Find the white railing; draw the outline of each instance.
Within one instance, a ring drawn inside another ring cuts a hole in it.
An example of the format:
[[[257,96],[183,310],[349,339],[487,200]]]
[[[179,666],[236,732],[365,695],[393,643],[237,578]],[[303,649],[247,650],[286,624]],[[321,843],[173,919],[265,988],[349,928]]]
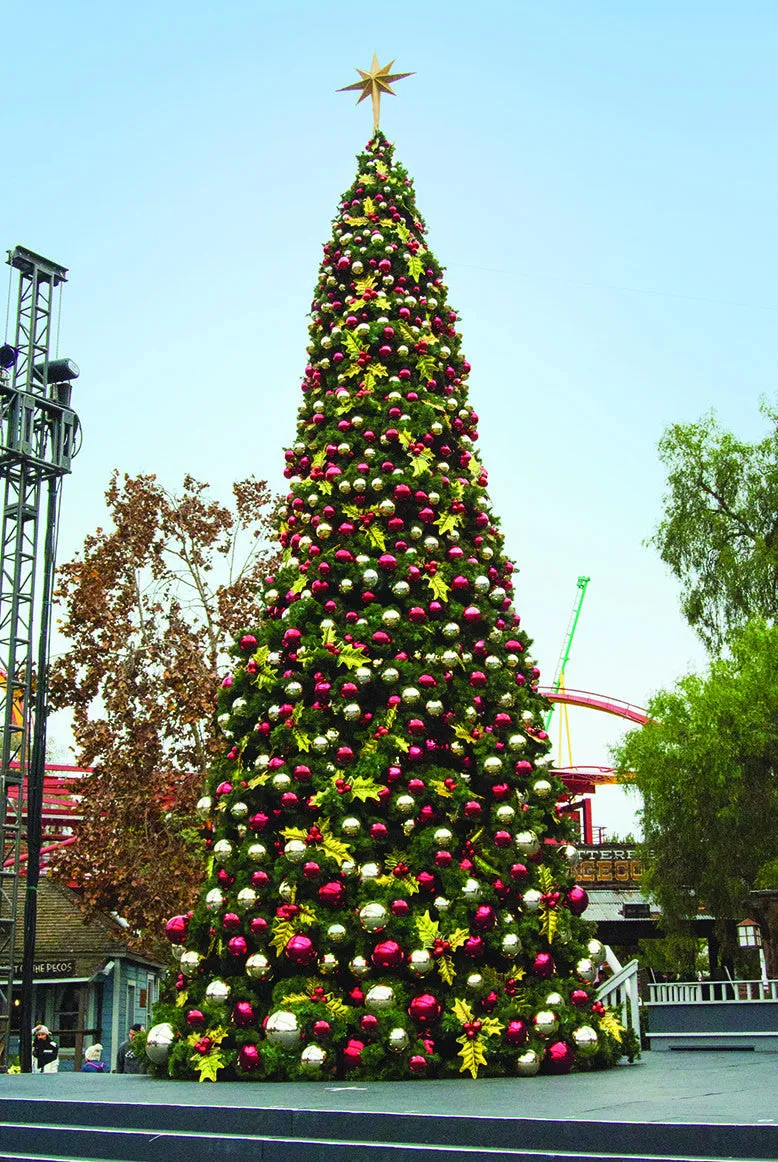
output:
[[[638,971],[639,963],[637,959],[632,959],[609,978],[596,990],[596,999],[610,1007],[618,1009],[621,1015],[621,1023],[626,1027],[631,1029],[640,1041],[639,997],[638,992]]]
[[[778,980],[758,980],[754,981],[729,980],[725,981],[675,982],[649,984],[649,1003],[658,1004],[703,1004],[713,1002],[730,1002],[734,1003],[760,1001],[770,1001],[774,1002],[778,1000]]]

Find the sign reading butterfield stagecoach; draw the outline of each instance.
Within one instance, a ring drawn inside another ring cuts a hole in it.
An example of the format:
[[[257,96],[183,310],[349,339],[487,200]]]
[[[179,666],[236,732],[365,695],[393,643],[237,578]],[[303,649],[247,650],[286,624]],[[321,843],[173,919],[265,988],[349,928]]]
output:
[[[642,872],[642,864],[636,847],[616,845],[607,846],[580,847],[576,875],[577,881],[591,889],[598,888],[606,889],[619,888],[639,889]]]

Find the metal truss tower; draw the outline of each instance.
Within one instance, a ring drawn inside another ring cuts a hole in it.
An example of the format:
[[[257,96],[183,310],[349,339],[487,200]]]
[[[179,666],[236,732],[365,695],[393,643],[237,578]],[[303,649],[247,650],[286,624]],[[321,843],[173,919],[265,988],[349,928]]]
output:
[[[21,979],[20,1052],[23,1070],[29,1070],[32,985],[43,781],[45,766],[48,658],[60,485],[77,450],[79,420],[70,406],[71,381],[79,370],[70,360],[50,357],[56,290],[66,281],[67,269],[18,245],[8,253],[8,262],[18,279],[16,329],[14,342],[3,347],[0,374],[0,483],[4,489],[0,531],[0,666],[6,671],[0,747],[0,1069],[8,1066],[15,980]],[[21,898],[25,899],[23,965],[15,964]],[[27,875],[23,878],[20,860],[23,831],[27,833]]]

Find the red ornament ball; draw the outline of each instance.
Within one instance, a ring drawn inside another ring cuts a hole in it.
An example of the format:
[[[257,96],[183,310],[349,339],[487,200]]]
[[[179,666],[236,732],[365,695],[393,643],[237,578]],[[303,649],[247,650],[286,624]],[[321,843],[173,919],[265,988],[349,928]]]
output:
[[[409,1060],[408,1067],[411,1072],[417,1074],[424,1073],[427,1069],[428,1063],[426,1057],[420,1054],[413,1054]]]
[[[183,943],[186,938],[189,920],[185,915],[177,915],[168,920],[165,929],[166,935],[170,942],[174,944],[178,944]]]
[[[555,964],[553,958],[550,953],[544,952],[540,952],[535,957],[532,970],[535,975],[543,979],[551,977],[555,971]]]
[[[365,1046],[364,1042],[351,1037],[344,1048],[343,1053],[344,1064],[348,1068],[352,1068],[359,1065],[361,1061],[361,1056]]]
[[[585,889],[578,885],[574,885],[566,894],[566,900],[569,910],[575,915],[580,915],[585,911],[588,906],[589,900],[588,895]]]
[[[244,936],[237,935],[230,938],[227,945],[227,949],[230,956],[239,957],[246,955],[248,950],[247,942]]]
[[[331,881],[321,886],[318,890],[318,898],[324,904],[330,907],[336,907],[341,905],[345,902],[346,896],[346,889],[344,884],[340,881]]]
[[[588,1005],[590,998],[589,993],[583,989],[574,989],[570,995],[570,1001],[573,1006],[580,1008],[586,1007]]]
[[[395,968],[399,967],[403,964],[404,958],[403,950],[397,942],[391,940],[387,940],[378,943],[374,948],[371,959],[376,966],[384,968]]]
[[[317,958],[317,953],[314,945],[310,938],[301,934],[296,934],[290,938],[285,948],[284,953],[287,958],[293,963],[303,966],[310,966]]]
[[[233,1010],[232,1017],[234,1024],[240,1027],[244,1027],[250,1025],[254,1022],[254,1011],[250,1002],[246,1001],[238,1001]]]
[[[526,1022],[520,1019],[514,1019],[509,1021],[504,1033],[504,1038],[507,1043],[514,1046],[522,1045],[526,1042],[528,1034],[528,1028]]]
[[[250,1070],[259,1066],[260,1062],[260,1056],[256,1044],[248,1044],[242,1046],[239,1051],[238,1060],[239,1067],[244,1070]]]
[[[400,898],[393,901],[390,905],[390,909],[393,915],[398,916],[407,916],[410,912],[410,906],[407,900]]]
[[[322,1039],[330,1035],[331,1029],[330,1023],[325,1020],[322,1019],[315,1021],[312,1027],[312,1033],[315,1038]]]
[[[573,1066],[574,1054],[572,1047],[566,1041],[558,1041],[553,1043],[547,1048],[543,1064],[545,1072],[556,1074],[563,1074],[569,1072]]]
[[[441,1004],[433,994],[423,993],[412,998],[408,1008],[408,1012],[412,1019],[421,1024],[429,1024],[437,1020],[441,1013]]]
[[[191,1009],[186,1014],[186,1022],[189,1027],[197,1027],[203,1025],[205,1022],[205,1015],[198,1009]]]

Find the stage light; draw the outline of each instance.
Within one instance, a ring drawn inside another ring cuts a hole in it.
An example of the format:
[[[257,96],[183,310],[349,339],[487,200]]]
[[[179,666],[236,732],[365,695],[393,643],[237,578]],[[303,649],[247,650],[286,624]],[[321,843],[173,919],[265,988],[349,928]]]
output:
[[[18,353],[16,349],[9,344],[5,344],[0,347],[0,369],[4,370],[8,370],[13,367],[16,361]]]
[[[73,380],[79,376],[80,370],[73,360],[65,358],[48,361],[48,365],[38,364],[34,365],[34,372],[37,378],[42,382],[44,381],[44,369],[46,369],[46,382],[50,384],[57,384]]]

